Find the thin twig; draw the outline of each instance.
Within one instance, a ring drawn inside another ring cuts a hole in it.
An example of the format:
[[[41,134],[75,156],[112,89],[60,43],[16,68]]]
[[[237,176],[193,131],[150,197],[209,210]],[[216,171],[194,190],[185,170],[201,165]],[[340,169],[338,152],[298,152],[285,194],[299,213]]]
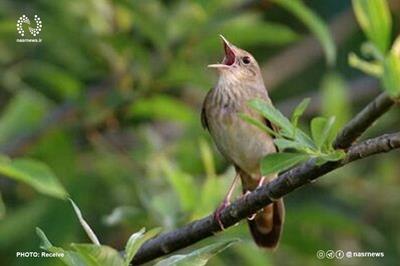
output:
[[[360,135],[371,126],[373,122],[386,112],[394,105],[394,101],[386,94],[382,93],[373,101],[369,104],[349,122],[338,136],[335,141],[333,146],[338,149],[345,149],[349,147]]]

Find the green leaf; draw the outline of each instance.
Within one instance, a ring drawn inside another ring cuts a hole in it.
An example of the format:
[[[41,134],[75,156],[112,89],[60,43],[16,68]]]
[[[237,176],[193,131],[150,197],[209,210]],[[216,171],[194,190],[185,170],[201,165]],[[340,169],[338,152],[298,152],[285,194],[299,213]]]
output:
[[[383,72],[383,69],[381,64],[374,62],[369,62],[364,60],[360,58],[354,53],[350,53],[348,57],[348,62],[350,66],[359,70],[365,73],[374,77],[381,77]]]
[[[118,251],[108,246],[91,244],[77,244],[73,243],[71,246],[77,253],[85,259],[85,265],[96,266],[122,266],[124,262]]]
[[[393,52],[390,52],[388,56],[386,58],[384,62],[384,73],[382,78],[383,86],[385,90],[390,96],[395,97],[395,98],[400,97],[400,57],[395,55]]]
[[[275,173],[279,173],[288,169],[295,165],[308,159],[309,157],[308,155],[300,153],[289,153],[283,152],[281,153],[276,153],[268,155],[262,160],[261,165],[261,169],[262,175],[267,175]]]
[[[372,58],[378,62],[383,61],[384,57],[383,53],[372,43],[368,41],[366,42],[364,42],[361,46],[361,52],[365,58]]]
[[[335,120],[334,116],[329,119],[322,117],[315,117],[311,122],[311,131],[313,139],[317,147],[320,149],[324,146],[329,146],[328,140],[329,141],[330,141],[333,127]]]
[[[250,106],[259,112],[272,123],[276,125],[288,134],[293,135],[295,129],[288,119],[278,110],[274,108],[272,104],[267,102],[260,99],[254,99],[249,102]]]
[[[300,143],[295,141],[289,140],[282,138],[278,138],[274,139],[274,141],[275,144],[281,152],[285,150],[286,149],[293,149],[306,152],[308,150],[308,146],[305,146]]]
[[[370,41],[374,43],[379,50],[384,54],[387,52],[390,43],[392,26],[392,21],[388,5],[386,0],[352,0],[353,8],[358,22],[366,35]]]
[[[145,228],[142,228],[139,232],[132,234],[127,243],[125,249],[125,258],[124,260],[125,264],[123,265],[129,266],[130,263],[133,258],[141,246],[148,240],[160,233],[161,229],[162,228],[155,228],[145,233]]]
[[[125,257],[124,262],[125,260],[125,265],[129,265],[130,262],[140,247],[136,245],[139,239],[140,240],[142,238],[145,232],[145,228],[142,228],[141,230],[131,235],[126,244],[125,249]]]
[[[91,241],[96,245],[100,245],[100,243],[97,237],[89,225],[84,219],[80,210],[78,207],[70,197],[69,199],[70,203],[71,203],[76,214],[81,225],[85,231]]]
[[[328,65],[334,65],[336,60],[336,50],[334,42],[329,30],[327,26],[322,19],[318,16],[310,9],[304,5],[304,3],[298,0],[272,0],[276,3],[285,8],[292,13],[305,24],[321,43],[325,52],[326,57]]]
[[[343,159],[346,155],[346,153],[342,150],[334,150],[334,151],[327,154],[322,155],[320,156],[316,159],[316,163],[317,165],[321,165],[325,163],[325,162],[332,161],[337,161]]]
[[[398,57],[400,57],[400,34],[395,40],[392,47],[392,53]]]
[[[175,255],[167,258],[158,262],[155,266],[201,266],[206,265],[209,259],[215,255],[229,247],[240,240],[235,239],[233,240],[221,241],[199,249],[192,252],[188,254],[182,255]]]
[[[298,123],[299,118],[301,117],[308,106],[310,102],[311,99],[309,98],[304,98],[301,103],[295,108],[292,114],[292,116],[291,120],[292,124],[296,127]]]
[[[31,186],[39,192],[44,194],[63,199],[67,198],[67,193],[63,187],[49,167],[41,162],[31,159],[22,159],[8,160],[3,158],[0,162],[0,173],[6,176],[15,180],[23,182]]]
[[[279,136],[278,133],[274,131],[265,125],[265,124],[258,120],[253,118],[248,115],[244,113],[239,113],[239,117],[248,123],[255,126],[271,135],[271,136],[275,136],[275,137]]]
[[[264,101],[260,99],[254,99],[249,102],[250,106],[262,114],[266,118],[279,128],[279,133],[283,136],[287,138],[294,139],[302,145],[307,146],[311,149],[316,148],[312,141],[301,129],[294,127],[288,119],[277,109],[270,103]],[[273,134],[276,136],[278,134]]]
[[[53,246],[48,239],[44,233],[40,228],[36,227],[36,232],[40,239],[41,239],[42,243],[40,247],[43,249],[47,250],[52,247],[53,247]]]
[[[40,246],[42,249],[52,253],[59,254],[63,254],[63,257],[57,257],[67,265],[70,266],[87,266],[88,264],[86,263],[84,258],[80,256],[77,252],[65,250],[59,247],[53,246],[46,236],[45,234],[40,228],[36,227],[36,232],[39,237],[41,241],[41,245]]]

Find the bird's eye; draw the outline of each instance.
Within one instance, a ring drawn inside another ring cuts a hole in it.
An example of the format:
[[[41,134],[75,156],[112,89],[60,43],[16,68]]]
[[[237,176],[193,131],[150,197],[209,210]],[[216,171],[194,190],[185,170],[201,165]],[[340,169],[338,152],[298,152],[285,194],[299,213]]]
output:
[[[242,59],[243,63],[245,64],[249,64],[250,62],[250,57],[248,56],[244,56]]]

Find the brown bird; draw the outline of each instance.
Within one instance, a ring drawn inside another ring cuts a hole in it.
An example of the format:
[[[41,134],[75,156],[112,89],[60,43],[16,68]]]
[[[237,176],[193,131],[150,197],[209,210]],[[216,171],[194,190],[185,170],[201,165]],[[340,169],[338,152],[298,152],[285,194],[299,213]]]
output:
[[[271,102],[264,84],[258,63],[250,53],[235,46],[229,42],[221,35],[223,41],[225,56],[222,63],[207,66],[216,69],[219,74],[219,78],[215,88],[211,89],[204,100],[201,117],[203,127],[209,131],[218,149],[227,160],[235,166],[236,176],[224,200],[215,213],[215,217],[223,230],[222,223],[220,219],[220,213],[229,203],[237,178],[241,178],[244,193],[254,190],[265,181],[269,182],[276,174],[264,177],[260,174],[260,160],[267,155],[277,151],[273,141],[273,137],[261,129],[242,120],[238,114],[243,113],[262,122],[267,126],[275,130],[274,126],[257,112],[248,107],[248,100],[259,98]],[[257,213],[253,217],[248,219],[249,228],[257,246],[273,249],[277,247],[281,233],[284,220],[284,207],[283,200],[279,199]]]

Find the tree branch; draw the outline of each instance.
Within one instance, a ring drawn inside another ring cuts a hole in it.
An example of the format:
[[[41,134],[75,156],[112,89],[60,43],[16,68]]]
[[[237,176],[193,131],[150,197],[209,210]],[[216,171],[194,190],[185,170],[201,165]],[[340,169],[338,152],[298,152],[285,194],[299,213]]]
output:
[[[235,201],[221,212],[221,220],[225,228],[229,227],[259,210],[269,204],[274,200],[284,196],[297,188],[309,183],[323,175],[349,163],[372,155],[378,153],[387,152],[393,149],[400,148],[400,132],[381,136],[349,147],[372,123],[387,111],[395,103],[385,94],[381,94],[368,105],[346,125],[335,141],[334,147],[338,148],[347,149],[346,157],[342,160],[337,162],[329,162],[319,166],[315,164],[315,159],[312,159],[280,175],[269,183],[262,186],[246,196]],[[212,214],[204,218],[190,223],[176,230],[162,234],[146,242],[140,249],[132,261],[132,264],[141,264],[188,246],[221,231],[219,224],[215,220]]]
[[[357,138],[371,126],[373,122],[386,112],[394,105],[394,101],[386,94],[382,93],[373,101],[369,104],[348,123],[337,137],[333,145],[336,149],[345,149],[349,147]]]

